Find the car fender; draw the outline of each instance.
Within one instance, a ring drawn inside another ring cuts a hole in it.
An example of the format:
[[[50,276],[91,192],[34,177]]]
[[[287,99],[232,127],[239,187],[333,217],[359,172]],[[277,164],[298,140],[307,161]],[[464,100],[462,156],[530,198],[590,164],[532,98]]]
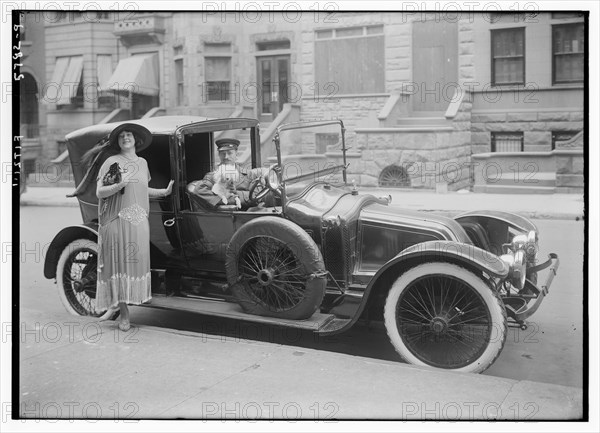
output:
[[[529,220],[529,219],[519,215],[507,212],[499,211],[493,211],[482,210],[478,211],[470,211],[457,215],[454,219],[458,222],[470,220],[495,220],[503,222],[509,226],[523,232],[536,231],[537,233],[537,228],[534,223]]]
[[[395,278],[414,265],[429,262],[446,262],[450,261],[469,269],[476,269],[494,277],[505,278],[509,272],[509,267],[497,256],[473,245],[452,241],[437,240],[420,243],[407,248],[384,264],[370,280],[365,291],[364,301],[369,299],[372,291],[379,281],[388,278]]]
[[[508,266],[497,256],[473,245],[454,241],[446,241],[438,240],[420,243],[407,248],[385,263],[369,281],[363,292],[356,291],[344,301],[343,305],[332,309],[331,313],[342,315],[351,319],[328,331],[328,333],[334,333],[341,332],[351,327],[359,318],[369,303],[381,290],[388,291],[387,283],[391,283],[402,273],[412,267],[425,262],[450,262],[455,263],[470,270],[477,270],[485,273],[492,277],[505,278],[509,272]],[[378,282],[386,285],[378,287]]]
[[[44,266],[44,276],[49,279],[56,277],[56,269],[58,261],[62,252],[67,245],[74,240],[83,238],[96,241],[98,237],[98,223],[93,222],[85,224],[70,226],[62,229],[53,239],[47,251]]]
[[[401,263],[405,263],[416,259],[420,262],[443,261],[451,260],[464,265],[469,268],[475,268],[488,274],[493,276],[502,278],[508,275],[509,269],[505,262],[495,255],[485,250],[470,244],[451,241],[435,240],[437,241],[429,241],[414,245],[405,249],[392,259],[387,262],[376,274],[369,285],[374,284],[378,277],[388,269],[396,266]]]

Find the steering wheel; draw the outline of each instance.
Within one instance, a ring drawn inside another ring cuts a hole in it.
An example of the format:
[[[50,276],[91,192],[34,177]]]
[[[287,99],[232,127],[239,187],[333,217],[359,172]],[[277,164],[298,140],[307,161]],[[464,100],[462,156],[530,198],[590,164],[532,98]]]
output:
[[[270,191],[276,199],[281,197],[281,192],[278,186],[273,186],[269,180],[270,171],[265,174],[257,178],[252,181],[249,187],[249,201],[253,201],[257,203],[261,203]]]

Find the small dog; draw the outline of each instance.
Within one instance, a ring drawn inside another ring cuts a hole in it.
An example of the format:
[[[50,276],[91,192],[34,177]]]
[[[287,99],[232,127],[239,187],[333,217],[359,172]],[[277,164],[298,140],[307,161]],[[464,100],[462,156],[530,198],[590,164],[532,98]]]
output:
[[[213,174],[213,180],[214,184],[211,191],[216,195],[219,196],[224,204],[228,204],[229,198],[234,197],[237,209],[241,209],[241,201],[236,191],[236,183],[239,179],[239,173],[235,167],[236,166],[222,165],[217,168]]]
[[[116,184],[121,182],[122,178],[122,170],[119,165],[118,162],[114,162],[109,168],[109,169],[103,178],[103,184],[104,186]],[[123,187],[120,192],[122,194],[125,192]]]

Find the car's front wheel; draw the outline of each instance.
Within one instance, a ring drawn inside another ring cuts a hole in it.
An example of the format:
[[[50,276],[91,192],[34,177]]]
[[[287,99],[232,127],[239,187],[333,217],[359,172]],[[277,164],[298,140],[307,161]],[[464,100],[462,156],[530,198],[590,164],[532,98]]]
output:
[[[499,296],[479,277],[462,267],[448,263],[426,263],[410,269],[400,276],[393,284],[388,295],[384,309],[384,316],[386,331],[395,349],[407,363],[464,372],[479,373],[487,369],[501,353],[506,337],[507,322],[505,309]]]
[[[114,319],[119,312],[105,311],[96,311],[97,260],[98,246],[95,241],[87,239],[77,239],[68,244],[63,250],[58,261],[56,276],[60,299],[69,313],[79,316],[91,316],[103,319]]]

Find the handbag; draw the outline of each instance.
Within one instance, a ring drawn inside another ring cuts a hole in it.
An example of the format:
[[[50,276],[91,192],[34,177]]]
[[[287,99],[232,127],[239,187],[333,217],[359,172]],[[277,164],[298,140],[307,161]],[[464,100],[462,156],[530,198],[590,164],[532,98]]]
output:
[[[106,186],[116,184],[122,182],[122,171],[118,163],[119,162],[114,162],[109,168],[108,172],[104,175],[103,180],[103,185]],[[121,194],[124,194],[124,187],[120,191]]]

